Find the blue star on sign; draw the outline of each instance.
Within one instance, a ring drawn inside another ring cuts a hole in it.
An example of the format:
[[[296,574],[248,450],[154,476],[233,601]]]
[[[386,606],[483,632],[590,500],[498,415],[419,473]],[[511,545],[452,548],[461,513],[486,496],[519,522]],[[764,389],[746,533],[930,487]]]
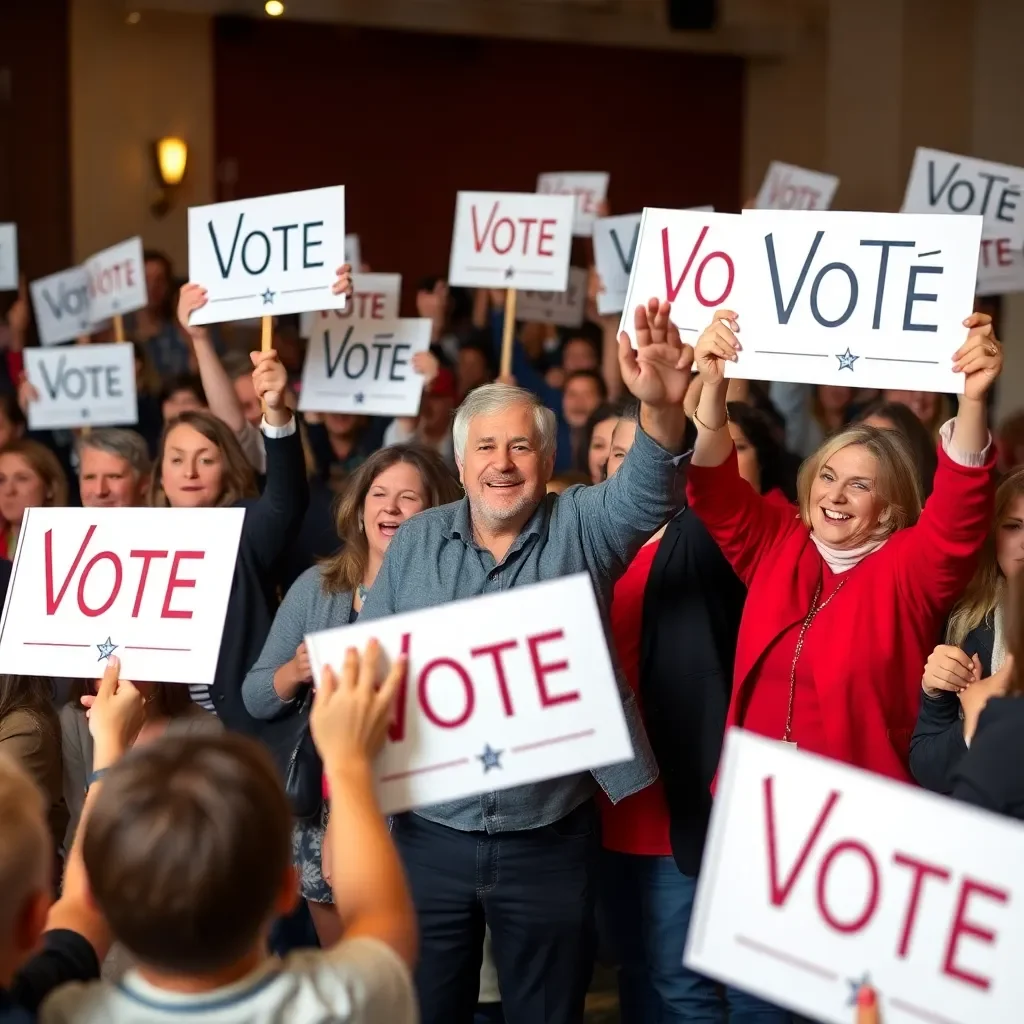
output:
[[[485,774],[492,768],[501,769],[500,757],[503,753],[503,750],[495,750],[491,748],[489,744],[485,744],[484,752],[476,757],[482,762],[483,768]]]
[[[835,354],[839,361],[839,370],[846,369],[854,370],[854,362],[860,357],[852,354],[848,347],[844,354]]]
[[[508,280],[512,279],[514,276],[514,267],[509,267],[505,273],[505,279]]]
[[[365,396],[362,392],[354,394],[354,399],[357,404],[361,404],[365,401]]]
[[[104,642],[96,645],[101,656],[97,659],[101,661],[110,657],[118,645],[112,643],[111,637],[108,636],[107,640]]]
[[[852,1006],[856,1006],[860,989],[865,986],[871,986],[870,974],[866,971],[860,979],[850,978],[846,979],[850,989],[850,994],[847,1001],[847,1005]]]
[[[274,299],[275,292],[274,292],[268,288],[262,294],[263,304],[265,305],[272,304]]]

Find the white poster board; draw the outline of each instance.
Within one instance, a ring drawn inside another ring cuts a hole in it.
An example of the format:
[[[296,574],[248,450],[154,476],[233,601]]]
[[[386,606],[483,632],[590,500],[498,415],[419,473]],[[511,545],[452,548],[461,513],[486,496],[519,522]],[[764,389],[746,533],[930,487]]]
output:
[[[417,353],[429,349],[433,323],[429,318],[409,318],[383,322],[363,321],[344,323],[326,321],[311,337],[307,346],[299,403],[299,411],[353,413],[391,417],[417,415],[423,387],[423,377],[412,368],[411,359]]]
[[[117,315],[123,315],[147,306],[148,296],[141,238],[134,237],[95,254],[87,259],[84,265],[88,275],[89,291],[89,314],[93,323],[107,320]]]
[[[313,677],[319,680],[324,664],[339,667],[349,646],[363,650],[369,638],[376,638],[390,658],[404,651],[409,660],[405,684],[399,692],[389,738],[375,766],[378,794],[385,814],[579,772],[632,759],[633,752],[591,582],[582,574],[306,636]]]
[[[952,371],[952,356],[968,337],[962,321],[973,311],[981,226],[980,218],[852,212],[746,211],[741,220],[752,235],[729,307],[739,314],[742,350],[736,362],[726,364],[726,376],[772,381],[963,393],[964,377]]]
[[[602,316],[620,312],[624,309],[634,257],[638,245],[642,213],[599,218],[594,224],[593,239],[595,265],[603,287],[597,298],[598,313]]]
[[[17,238],[17,226],[13,223],[0,223],[0,291],[13,291],[19,288],[19,272]]]
[[[54,345],[73,340],[80,336],[91,334],[96,328],[91,316],[89,296],[89,272],[84,266],[70,268],[31,282],[30,291],[40,343],[45,346]]]
[[[576,203],[573,232],[576,237],[590,237],[593,232],[593,226],[602,204],[606,198],[610,177],[607,172],[549,172],[538,175],[537,192],[543,194],[571,195],[575,197]]]
[[[634,313],[637,305],[645,305],[652,296],[672,303],[671,320],[679,329],[683,341],[692,345],[710,321],[716,309],[731,306],[745,249],[751,242],[741,215],[698,211],[648,208],[643,212],[638,243],[619,329],[627,334],[635,348]]]
[[[940,796],[734,729],[727,736],[683,963],[691,969],[827,1024],[852,1024],[857,990],[864,981],[876,988],[884,1024],[927,1022],[941,1024],[1019,1024],[1024,1006],[1024,977],[1019,954],[1024,945],[1023,882],[1024,826]]]
[[[1024,243],[1024,200],[1020,197],[1024,183],[1024,168],[992,162],[920,147],[916,151],[901,212],[922,214],[929,213],[978,215],[984,218],[982,236],[986,238],[1008,238],[1012,246],[1017,247]]]
[[[345,262],[351,266],[353,274],[361,271],[362,263],[360,235],[350,233],[345,236]]]
[[[502,193],[458,192],[449,273],[449,285],[478,288],[547,290],[559,292],[566,290],[573,234],[575,200],[572,196],[529,193]]]
[[[980,248],[976,294],[980,296],[988,296],[1024,292],[1024,247],[1020,246],[1013,247],[1008,238],[983,238]]]
[[[98,679],[110,653],[121,658],[123,677],[135,680],[201,684],[213,683],[245,510],[241,508],[206,509],[94,508],[33,508],[26,510],[0,628],[0,673]]]
[[[835,176],[776,161],[772,161],[755,200],[756,209],[795,210],[829,210],[840,180]]]
[[[517,297],[516,319],[525,322],[543,322],[568,327],[578,327],[584,322],[587,293],[588,273],[584,268],[570,267],[568,288],[563,292],[547,292],[523,291]]]
[[[352,274],[353,293],[345,307],[341,309],[303,312],[300,316],[300,335],[308,339],[317,327],[327,322],[336,323],[370,321],[382,322],[398,319],[401,293],[401,274],[364,274],[356,272]]]
[[[208,304],[191,315],[190,323],[198,325],[314,310],[344,308],[346,296],[331,294],[337,269],[345,263],[345,191],[342,185],[189,208],[189,277],[208,290]]]
[[[135,424],[137,420],[136,380],[134,346],[122,343],[65,346],[60,348],[28,348],[24,350],[26,376],[39,393],[39,398],[28,405],[28,425],[31,430],[54,429],[70,429],[82,426],[104,427]]]

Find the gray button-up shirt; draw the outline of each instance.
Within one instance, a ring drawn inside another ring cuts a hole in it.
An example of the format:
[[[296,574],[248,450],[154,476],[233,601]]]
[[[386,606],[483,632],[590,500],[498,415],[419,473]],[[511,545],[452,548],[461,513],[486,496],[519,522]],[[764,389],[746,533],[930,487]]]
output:
[[[679,458],[665,451],[638,427],[635,442],[615,476],[600,485],[568,488],[561,496],[547,495],[500,562],[474,541],[468,499],[422,512],[403,523],[393,538],[380,571],[362,609],[359,623],[585,571],[591,575],[607,632],[608,612],[613,586],[641,546],[676,511],[675,484]],[[657,767],[632,694],[610,645],[635,756],[630,762],[418,809],[421,816],[459,830],[497,832],[538,828],[561,819],[595,792],[595,780],[615,803],[647,786],[657,778]]]

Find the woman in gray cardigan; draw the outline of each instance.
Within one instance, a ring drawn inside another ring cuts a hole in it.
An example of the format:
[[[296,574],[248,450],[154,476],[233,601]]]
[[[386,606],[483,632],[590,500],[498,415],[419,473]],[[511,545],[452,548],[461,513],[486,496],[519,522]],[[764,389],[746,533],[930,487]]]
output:
[[[258,719],[276,719],[296,712],[313,681],[304,639],[307,634],[354,622],[382,563],[387,547],[402,522],[424,509],[461,499],[461,488],[437,452],[417,444],[391,446],[377,451],[353,474],[337,510],[336,525],[343,546],[333,557],[299,575],[280,605],[259,658],[247,674],[242,687],[242,697],[249,714]],[[327,815],[325,804],[319,820],[296,822],[293,833],[294,858],[300,874],[302,894],[307,902],[322,945],[328,946],[341,938],[341,923],[334,909],[330,883],[324,878],[321,865]]]

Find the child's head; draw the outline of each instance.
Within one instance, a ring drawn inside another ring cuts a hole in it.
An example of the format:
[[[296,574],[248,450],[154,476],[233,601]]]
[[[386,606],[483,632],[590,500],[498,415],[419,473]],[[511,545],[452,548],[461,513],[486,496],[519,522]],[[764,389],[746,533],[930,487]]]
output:
[[[87,822],[83,852],[93,897],[115,936],[144,966],[174,974],[208,974],[236,963],[252,951],[273,919],[292,910],[297,900],[297,884],[292,865],[290,807],[269,755],[259,744],[240,736],[230,734],[214,737],[166,737],[135,750],[109,771]]]
[[[52,851],[42,795],[31,779],[19,765],[5,755],[0,755],[0,891],[0,972],[5,975],[14,971],[35,949],[44,928],[51,899],[52,875]]]

